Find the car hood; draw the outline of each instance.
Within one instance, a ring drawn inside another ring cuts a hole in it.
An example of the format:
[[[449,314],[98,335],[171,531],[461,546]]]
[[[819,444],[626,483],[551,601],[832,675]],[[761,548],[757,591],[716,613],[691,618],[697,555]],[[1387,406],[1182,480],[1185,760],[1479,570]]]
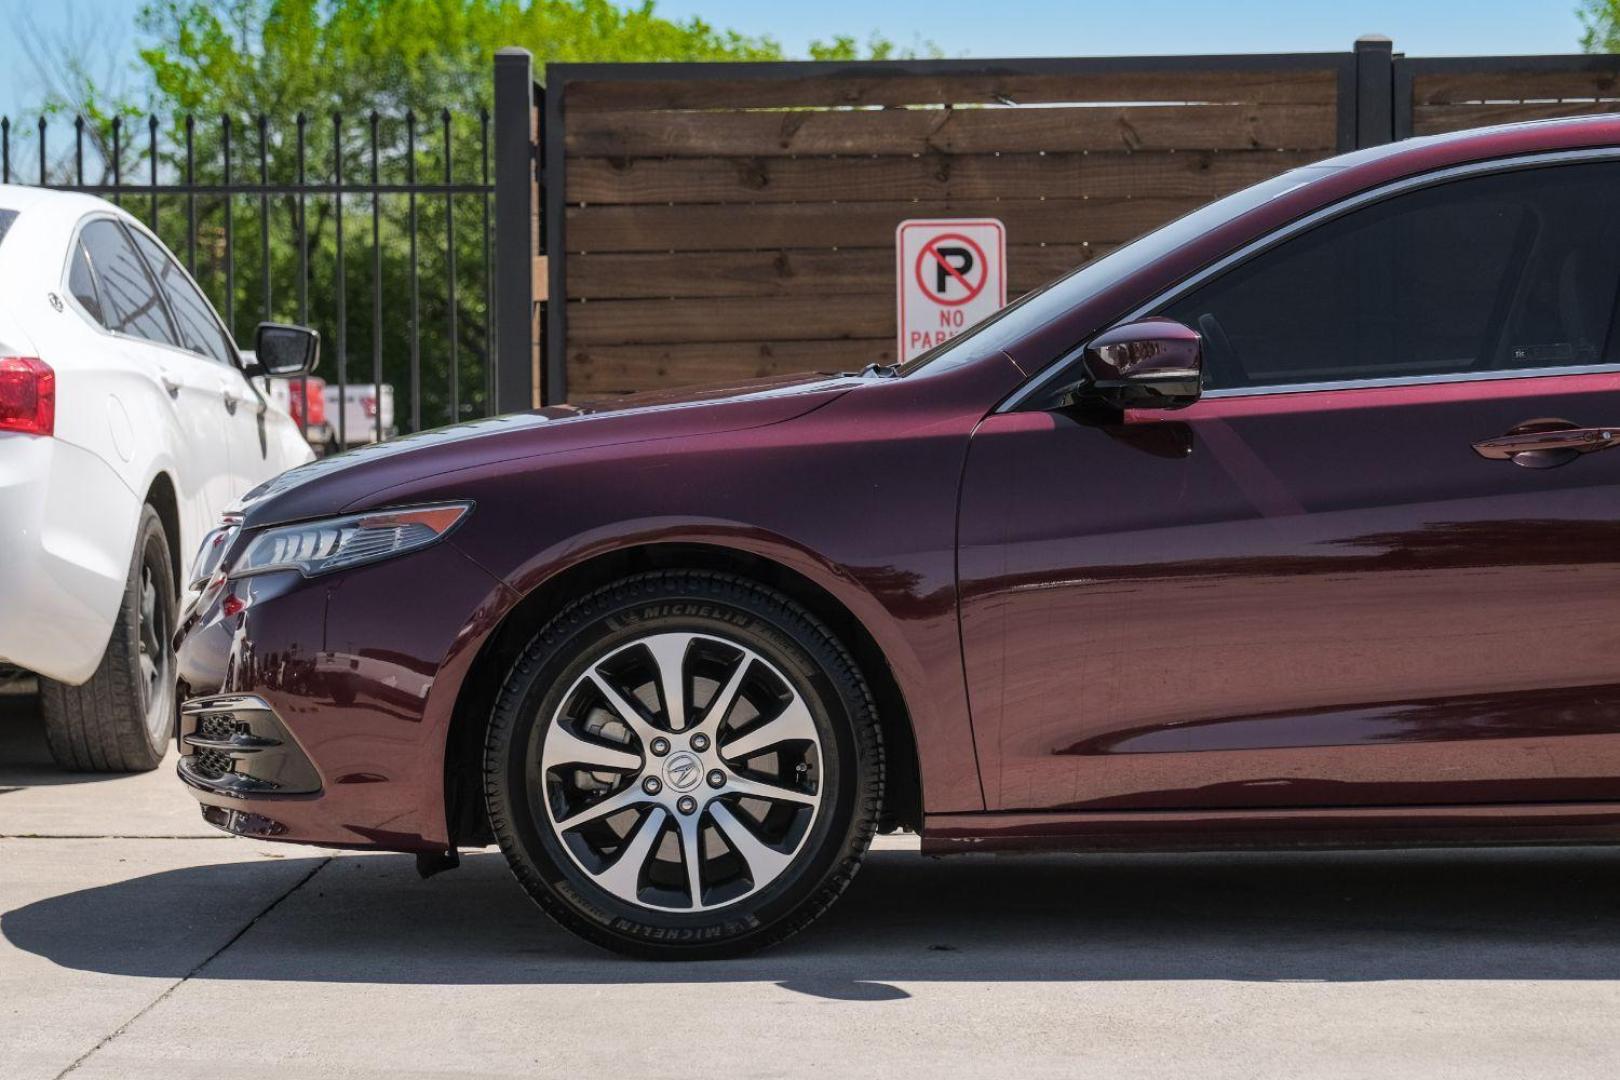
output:
[[[627,443],[720,433],[780,423],[814,410],[863,382],[858,376],[807,373],[718,385],[634,394],[577,405],[555,406],[430,430],[362,447],[294,468],[250,491],[238,504],[248,528],[333,514],[368,505],[367,498],[403,483],[494,463]]]

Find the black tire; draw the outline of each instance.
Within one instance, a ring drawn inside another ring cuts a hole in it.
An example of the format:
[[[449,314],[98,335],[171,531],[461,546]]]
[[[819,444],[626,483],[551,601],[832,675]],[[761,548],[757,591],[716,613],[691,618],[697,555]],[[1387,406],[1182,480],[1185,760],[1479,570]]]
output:
[[[847,887],[858,868],[879,820],[883,792],[882,743],[872,694],[849,652],[821,622],[789,598],[749,580],[715,572],[661,571],[636,575],[608,585],[569,605],[546,624],[513,666],[493,711],[486,742],[485,793],[491,828],[520,884],[544,911],[567,929],[596,944],[621,953],[653,959],[707,959],[739,955],[780,942],[818,918]],[[821,741],[818,787],[822,805],[791,863],[770,883],[732,903],[699,912],[660,910],[631,903],[602,888],[571,859],[535,801],[533,765],[539,721],[552,717],[577,674],[605,651],[649,633],[672,630],[717,635],[753,650],[785,674],[810,711]]]
[[[168,540],[160,518],[151,506],[144,506],[138,526],[137,537],[123,599],[104,654],[91,679],[77,686],[41,678],[40,693],[48,746],[53,759],[66,770],[103,772],[138,772],[154,770],[164,757],[171,731],[175,687],[173,649],[177,596]],[[154,593],[149,613],[146,656],[155,658],[156,675],[149,675],[142,664],[143,598],[149,583]]]

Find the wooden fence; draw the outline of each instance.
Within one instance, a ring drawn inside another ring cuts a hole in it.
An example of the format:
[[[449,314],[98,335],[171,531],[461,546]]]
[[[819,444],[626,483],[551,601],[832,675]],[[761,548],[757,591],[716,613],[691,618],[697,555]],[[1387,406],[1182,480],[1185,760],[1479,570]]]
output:
[[[1558,118],[1620,109],[1620,57],[1606,56],[1478,57],[1418,59],[1397,58],[1394,63],[1395,138],[1443,133],[1480,126]]]
[[[533,103],[533,115],[513,124],[504,156],[497,131],[497,245],[507,250],[497,270],[514,362],[543,374],[543,400],[556,401],[809,369],[846,370],[895,359],[894,234],[898,222],[913,217],[996,217],[1007,226],[1009,296],[1028,290],[1210,200],[1296,166],[1393,139],[1487,124],[1612,110],[1620,105],[1620,56],[1409,59],[1394,53],[1388,39],[1365,39],[1343,53],[1042,60],[733,64],[554,64],[543,88],[531,84],[526,54],[507,51],[509,94]],[[505,175],[527,187],[502,200]],[[498,61],[496,120],[503,111]]]

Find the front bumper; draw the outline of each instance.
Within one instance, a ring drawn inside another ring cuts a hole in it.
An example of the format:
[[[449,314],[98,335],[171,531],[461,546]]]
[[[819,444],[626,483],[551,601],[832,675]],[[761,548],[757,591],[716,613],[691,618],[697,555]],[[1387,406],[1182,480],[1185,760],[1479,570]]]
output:
[[[446,541],[394,559],[306,580],[294,571],[262,574],[231,582],[202,608],[185,613],[178,639],[180,778],[202,806],[205,820],[236,835],[341,847],[440,853],[449,846],[444,797],[444,746],[456,698],[478,645],[508,600],[505,588]]]
[[[226,694],[192,699],[181,706],[177,736],[182,755],[178,765],[180,777],[193,787],[228,797],[249,798],[258,795],[316,794],[320,789],[320,779],[309,759],[288,732],[267,701],[254,695]]]

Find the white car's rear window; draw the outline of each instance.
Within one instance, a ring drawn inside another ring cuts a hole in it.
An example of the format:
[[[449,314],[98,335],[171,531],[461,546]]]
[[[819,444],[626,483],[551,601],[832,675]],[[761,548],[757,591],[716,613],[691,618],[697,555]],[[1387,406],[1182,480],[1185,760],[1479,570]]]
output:
[[[3,243],[6,235],[10,227],[19,214],[16,210],[0,209],[0,243]]]

